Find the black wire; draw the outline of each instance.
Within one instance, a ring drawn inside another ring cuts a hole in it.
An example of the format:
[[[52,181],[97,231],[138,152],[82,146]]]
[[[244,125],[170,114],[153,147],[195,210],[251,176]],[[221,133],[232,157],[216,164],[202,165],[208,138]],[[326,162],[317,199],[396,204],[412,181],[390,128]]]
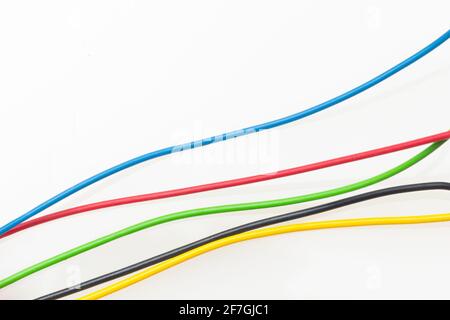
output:
[[[433,182],[429,183],[421,183],[387,188],[369,192],[309,208],[252,222],[223,231],[183,246],[115,271],[84,282],[75,287],[71,287],[54,292],[38,298],[35,300],[51,300],[61,298],[71,294],[79,292],[98,285],[118,278],[159,263],[206,244],[220,239],[263,227],[288,221],[305,217],[357,203],[377,198],[396,194],[429,190],[450,190],[450,183],[442,182]]]

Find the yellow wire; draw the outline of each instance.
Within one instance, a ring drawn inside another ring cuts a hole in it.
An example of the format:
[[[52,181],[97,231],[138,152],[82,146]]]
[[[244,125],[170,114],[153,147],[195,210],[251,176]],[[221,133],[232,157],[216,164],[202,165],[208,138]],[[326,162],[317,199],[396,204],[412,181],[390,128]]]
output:
[[[104,288],[79,298],[78,300],[94,300],[99,299],[136,283],[190,259],[218,248],[235,243],[252,239],[292,232],[334,228],[380,225],[411,224],[450,221],[450,213],[442,214],[414,216],[392,217],[366,218],[312,222],[287,225],[261,229],[247,232],[221,239],[207,244],[184,253],[153,266],[127,278]]]

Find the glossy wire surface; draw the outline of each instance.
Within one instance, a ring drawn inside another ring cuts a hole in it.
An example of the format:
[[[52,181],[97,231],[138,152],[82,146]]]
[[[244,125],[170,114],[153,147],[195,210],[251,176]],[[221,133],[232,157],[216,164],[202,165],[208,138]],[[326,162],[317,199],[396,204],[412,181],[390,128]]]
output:
[[[117,239],[160,224],[176,220],[197,216],[220,213],[237,211],[259,209],[293,204],[321,199],[342,194],[360,189],[377,183],[393,176],[405,170],[426,157],[446,142],[444,141],[434,143],[418,154],[405,162],[383,173],[365,180],[338,188],[311,194],[288,198],[257,202],[226,205],[202,208],[182,211],[158,217],[136,224],[92,241],[72,249],[48,259],[24,269],[0,281],[0,288],[5,287],[36,272],[67,259],[115,240]]]
[[[71,294],[85,290],[98,285],[124,276],[162,262],[211,242],[245,232],[272,225],[310,216],[339,208],[373,199],[397,194],[430,190],[445,190],[450,191],[450,183],[440,182],[432,182],[430,183],[423,183],[386,188],[361,194],[313,207],[263,219],[238,226],[229,229],[204,238],[137,263],[115,271],[84,282],[74,287],[70,287],[38,298],[38,300],[52,300],[64,297]]]
[[[169,147],[145,154],[124,162],[97,174],[75,185],[51,198],[15,219],[0,227],[0,235],[5,233],[16,226],[55,204],[73,194],[91,185],[116,173],[146,161],[173,153],[203,146],[260,131],[280,126],[306,117],[326,109],[350,98],[372,87],[403,69],[421,58],[444,43],[450,36],[450,29],[442,35],[424,48],[395,66],[372,79],[334,98],[298,113],[279,119],[216,136],[179,145]]]
[[[450,221],[450,213],[440,214],[416,216],[383,217],[375,218],[367,218],[325,221],[296,224],[267,228],[243,233],[215,241],[187,252],[156,265],[125,279],[82,297],[78,300],[95,300],[104,297],[152,276],[163,271],[202,254],[235,243],[258,238],[292,232],[334,228],[355,227],[381,225],[414,224]]]
[[[270,180],[297,174],[308,172],[342,164],[369,158],[414,147],[425,144],[450,138],[450,131],[446,131],[441,133],[381,148],[371,150],[346,156],[292,168],[270,173],[230,180],[184,188],[129,197],[122,198],[103,201],[71,208],[41,217],[22,223],[6,233],[0,236],[0,239],[11,235],[15,233],[40,224],[72,215],[88,211],[109,207],[157,199],[172,197],[218,189]]]

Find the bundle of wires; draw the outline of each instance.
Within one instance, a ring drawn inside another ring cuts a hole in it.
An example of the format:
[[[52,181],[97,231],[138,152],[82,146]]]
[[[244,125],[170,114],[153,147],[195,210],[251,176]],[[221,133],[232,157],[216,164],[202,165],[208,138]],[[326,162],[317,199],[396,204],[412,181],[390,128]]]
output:
[[[373,177],[348,185],[320,192],[295,197],[257,202],[223,205],[182,211],[162,216],[141,222],[74,248],[22,270],[0,281],[0,288],[5,287],[36,272],[82,253],[123,237],[149,228],[164,223],[176,220],[197,216],[229,212],[267,208],[294,204],[321,199],[346,193],[360,189],[377,183],[387,179],[403,171],[422,160],[443,145],[446,141],[442,141],[434,143],[418,154],[405,162],[387,171]]]
[[[283,233],[282,230],[296,231],[317,229],[312,226],[319,228],[342,226],[348,226],[345,222],[305,224],[305,229],[293,227],[285,229],[281,227],[275,228],[270,231],[260,231],[249,233],[249,231],[268,226],[310,216],[354,204],[378,198],[396,194],[430,190],[443,190],[450,191],[450,183],[442,182],[434,182],[432,183],[423,183],[387,188],[365,193],[329,203],[260,220],[229,229],[145,260],[132,265],[82,283],[76,286],[64,289],[39,298],[39,300],[46,300],[57,299],[98,285],[132,273],[153,265],[158,264],[155,268],[147,270],[123,282],[121,281],[119,286],[115,285],[88,296],[89,299],[102,297],[115,291],[150,276],[197,255],[231,243],[255,238],[264,235]],[[399,222],[411,223],[445,221],[450,220],[450,214],[442,216],[426,216],[415,218],[380,218],[372,220],[363,219],[347,220],[348,225],[365,225],[364,221],[370,224],[383,224]]]
[[[383,173],[364,180],[337,188],[310,194],[287,198],[256,202],[225,205],[181,211],[148,220],[118,231],[67,251],[22,270],[0,281],[0,289],[7,286],[45,268],[125,236],[157,225],[175,220],[204,215],[281,206],[322,199],[351,192],[380,182],[400,173],[428,156],[444,144],[445,140],[450,138],[450,131],[386,147],[267,174],[224,181],[191,187],[98,202],[68,209],[28,221],[32,217],[62,200],[90,185],[109,176],[145,161],[173,153],[218,142],[286,124],[319,112],[350,98],[388,78],[424,56],[445,42],[450,35],[448,31],[426,47],[394,67],[363,84],[332,99],[293,115],[276,120],[221,135],[166,148],[137,157],[104,171],[85,180],[62,192],[0,228],[0,239],[34,226],[71,215],[103,208],[137,202],[159,199],[236,186],[268,180],[320,169],[402,150],[429,143],[434,143],[407,161]],[[56,299],[123,276],[150,266],[151,267],[127,279],[85,297],[85,299],[97,299],[200,254],[232,243],[280,233],[336,227],[359,226],[366,225],[447,221],[450,214],[412,217],[401,217],[343,220],[302,224],[251,231],[255,229],[316,214],[355,203],[394,194],[427,190],[450,190],[449,184],[444,182],[434,182],[387,188],[336,201],[323,205],[257,221],[227,230],[124,268],[85,282],[75,288],[67,288],[40,298],[41,299]]]

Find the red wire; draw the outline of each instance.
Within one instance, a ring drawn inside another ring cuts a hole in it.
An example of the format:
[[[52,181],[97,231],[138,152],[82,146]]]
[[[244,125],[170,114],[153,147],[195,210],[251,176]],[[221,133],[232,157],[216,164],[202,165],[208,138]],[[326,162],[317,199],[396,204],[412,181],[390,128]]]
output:
[[[450,131],[446,131],[438,134],[406,142],[372,150],[324,161],[270,173],[212,183],[177,189],[109,200],[93,203],[71,208],[47,215],[22,223],[1,236],[0,239],[6,237],[23,230],[40,224],[72,215],[80,213],[108,207],[171,197],[202,192],[253,183],[274,179],[316,170],[373,157],[390,153],[450,138]]]

